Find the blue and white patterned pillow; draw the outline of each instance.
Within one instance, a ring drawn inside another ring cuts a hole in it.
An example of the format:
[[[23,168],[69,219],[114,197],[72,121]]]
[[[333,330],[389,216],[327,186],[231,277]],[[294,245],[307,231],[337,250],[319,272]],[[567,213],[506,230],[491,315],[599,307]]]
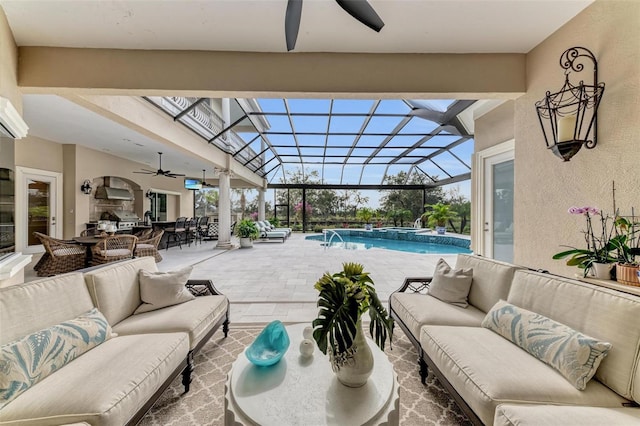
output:
[[[561,374],[575,387],[580,390],[584,390],[588,381],[593,377],[602,359],[606,356],[612,345],[583,334],[565,325],[543,316],[500,300],[492,308],[487,314],[482,322],[482,326],[495,332],[525,350],[532,355],[554,368]]]
[[[76,318],[26,336],[22,339],[0,346],[0,409],[29,388],[84,353],[107,340],[112,336],[111,329],[104,315],[95,308],[90,311]]]

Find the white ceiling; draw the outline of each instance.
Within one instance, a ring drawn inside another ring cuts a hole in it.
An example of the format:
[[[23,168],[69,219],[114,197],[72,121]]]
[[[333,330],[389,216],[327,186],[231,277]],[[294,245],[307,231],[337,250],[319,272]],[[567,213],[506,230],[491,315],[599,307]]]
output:
[[[163,169],[186,174],[190,177],[201,178],[203,169],[205,169],[207,178],[213,177],[212,165],[194,158],[187,157],[184,153],[167,146],[135,131],[84,108],[64,98],[54,95],[23,95],[24,120],[29,127],[29,134],[37,137],[68,144],[77,144],[133,161],[145,164],[154,171],[158,168],[158,152],[162,152]]]
[[[112,48],[257,51],[266,52],[285,52],[284,22],[287,0],[129,0],[117,1],[95,0],[0,0],[18,46],[48,46]],[[381,32],[376,33],[353,19],[332,0],[305,0],[295,52],[328,52],[503,53],[526,53],[595,0],[369,0],[386,25]],[[164,152],[163,165],[175,172],[200,177],[202,168],[210,170],[211,165],[204,164],[60,97],[44,95],[29,95],[24,97],[24,113],[30,134],[62,143],[76,143],[156,167],[158,150]]]
[[[53,46],[140,49],[224,50],[241,51],[285,52],[284,22],[287,0],[143,0],[115,1],[93,0],[0,0],[17,42],[20,46]],[[353,19],[332,0],[304,0],[296,52],[396,52],[419,53],[526,53],[590,4],[594,0],[369,0],[386,25],[381,32],[376,33]]]

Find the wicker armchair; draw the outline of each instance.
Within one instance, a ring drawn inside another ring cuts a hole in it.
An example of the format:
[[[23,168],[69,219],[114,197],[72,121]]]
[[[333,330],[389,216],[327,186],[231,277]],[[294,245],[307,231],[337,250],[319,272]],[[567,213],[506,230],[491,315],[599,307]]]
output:
[[[158,246],[165,231],[161,230],[157,230],[152,233],[147,239],[139,239],[137,242],[134,253],[135,257],[152,256],[155,258],[156,264],[163,260],[158,250]]]
[[[92,264],[97,265],[132,258],[137,240],[137,237],[130,235],[118,235],[105,238],[101,241],[92,247]]]
[[[138,239],[138,243],[142,243],[142,240],[146,240],[149,239],[154,231],[150,228],[145,228],[133,234],[134,235],[139,238]]]
[[[56,239],[41,233],[34,232],[35,237],[41,242],[45,249],[45,252],[34,268],[40,277],[45,277],[70,272],[85,267],[85,262],[86,252],[85,248],[79,245],[63,240]]]

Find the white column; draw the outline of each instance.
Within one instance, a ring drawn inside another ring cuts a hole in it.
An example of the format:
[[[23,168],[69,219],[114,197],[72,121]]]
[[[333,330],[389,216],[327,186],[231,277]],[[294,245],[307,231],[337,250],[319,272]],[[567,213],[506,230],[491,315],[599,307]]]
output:
[[[227,249],[232,248],[231,239],[231,211],[230,188],[230,173],[227,171],[221,171],[219,174],[219,190],[218,213],[218,239],[216,247],[217,248]]]
[[[230,112],[230,98],[222,98],[221,101],[222,114],[222,118],[224,122],[224,128],[228,127],[231,123]]]
[[[263,189],[258,189],[258,220],[265,220],[265,190]]]

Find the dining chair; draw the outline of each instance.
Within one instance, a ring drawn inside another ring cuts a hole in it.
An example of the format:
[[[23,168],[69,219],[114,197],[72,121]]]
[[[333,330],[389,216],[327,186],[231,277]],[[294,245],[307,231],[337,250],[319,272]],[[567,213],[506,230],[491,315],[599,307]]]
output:
[[[123,234],[105,238],[92,247],[92,265],[97,265],[132,258],[134,253],[135,246],[138,239],[136,236]]]
[[[57,239],[41,233],[33,232],[34,236],[41,242],[45,250],[45,252],[37,263],[34,268],[38,276],[43,277],[56,275],[73,271],[84,267],[86,252],[85,248],[69,241]]]
[[[182,248],[182,239],[186,232],[186,217],[178,217],[173,227],[166,228],[165,231],[168,235],[167,239],[166,248],[168,250],[170,246],[172,241],[177,242],[181,250]]]
[[[185,226],[185,237],[189,247],[192,241],[196,241],[197,245],[197,234],[198,226],[200,218],[198,217],[191,217],[186,221]]]
[[[201,242],[202,242],[205,237],[207,236],[208,230],[209,217],[208,216],[204,216],[200,218],[200,219],[197,230],[198,236]]]
[[[138,239],[135,248],[134,253],[134,257],[153,256],[157,264],[163,259],[158,250],[158,246],[164,234],[164,230],[156,230],[151,233],[146,239]]]

